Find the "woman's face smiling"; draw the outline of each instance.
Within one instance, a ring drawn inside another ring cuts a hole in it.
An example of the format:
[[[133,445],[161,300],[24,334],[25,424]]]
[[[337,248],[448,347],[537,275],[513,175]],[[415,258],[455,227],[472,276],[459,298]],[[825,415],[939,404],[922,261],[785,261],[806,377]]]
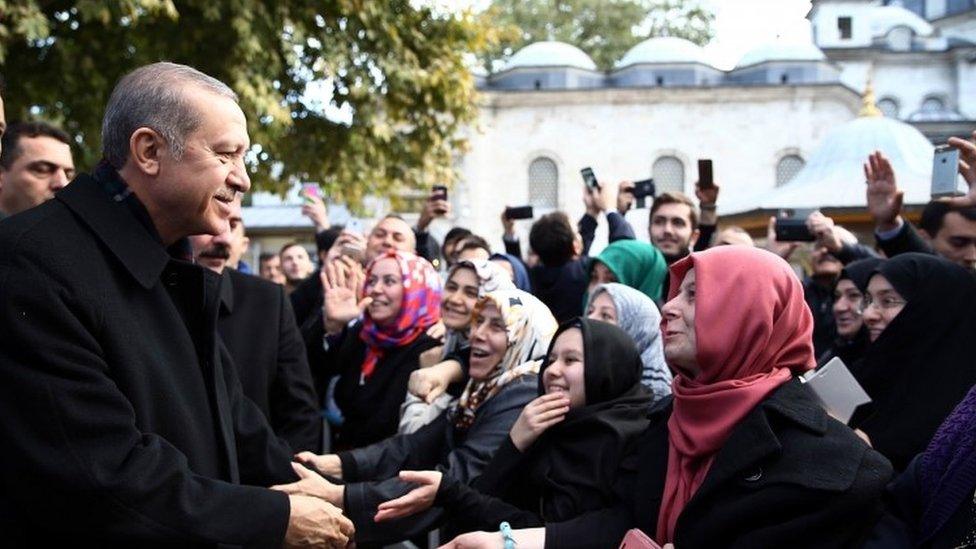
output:
[[[373,299],[367,310],[370,317],[375,323],[382,326],[395,322],[400,310],[403,296],[403,287],[399,265],[395,259],[391,257],[381,259],[375,263],[365,284],[365,294]]]
[[[683,279],[677,295],[671,300],[666,303],[662,309],[662,314],[665,321],[664,332],[664,352],[667,363],[673,369],[694,380],[700,371],[697,361],[697,342],[694,322],[695,318],[696,280],[695,269],[689,269]]]
[[[497,306],[489,300],[481,309],[473,315],[469,333],[470,353],[469,376],[476,380],[486,380],[496,366],[502,362],[508,347],[508,336],[504,320]]]
[[[870,339],[873,343],[904,308],[907,303],[904,299],[883,275],[877,274],[871,278],[867,288],[867,294],[862,303],[862,311],[863,320],[868,328]]]
[[[863,295],[850,279],[840,279],[837,284],[834,293],[833,313],[838,335],[846,339],[853,339],[863,325],[860,309]]]
[[[455,269],[445,285],[442,300],[442,319],[446,327],[453,330],[461,330],[467,328],[471,323],[471,313],[478,299],[479,284],[477,276],[474,270],[462,267]]]
[[[579,328],[568,328],[560,334],[553,345],[548,358],[548,364],[543,374],[543,384],[546,394],[560,392],[568,396],[571,410],[586,406],[584,366],[584,350],[582,333]]]

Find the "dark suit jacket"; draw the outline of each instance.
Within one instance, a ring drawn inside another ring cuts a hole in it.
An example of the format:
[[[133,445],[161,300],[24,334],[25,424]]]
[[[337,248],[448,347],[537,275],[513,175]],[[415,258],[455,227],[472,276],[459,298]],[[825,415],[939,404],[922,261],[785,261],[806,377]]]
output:
[[[678,519],[673,545],[680,548],[733,547],[737,548],[826,547],[858,547],[882,513],[881,495],[893,469],[886,459],[859,439],[849,428],[828,417],[812,394],[795,379],[776,390],[741,421],[715,458],[699,490],[693,496]],[[629,504],[546,526],[546,547],[615,547],[629,528],[638,527],[654,539],[664,487],[668,460],[668,419],[672,411],[670,397],[652,411],[652,425],[638,443],[638,470]]]
[[[280,546],[289,518],[289,502],[285,494],[257,487],[295,480],[287,447],[276,439],[257,407],[242,394],[237,375],[216,332],[220,277],[207,269],[169,257],[139,205],[116,201],[96,179],[83,174],[47,203],[0,223],[0,437],[5,442],[0,457],[0,526],[6,547],[38,543],[80,546],[230,545],[264,547]]]
[[[278,436],[286,441],[294,451],[308,450],[317,453],[321,450],[322,423],[304,346],[290,305],[282,286],[232,269],[224,269],[223,282],[218,330],[232,357],[240,377],[244,394],[257,404]]]
[[[910,222],[905,220],[901,228],[895,236],[887,240],[883,240],[876,238],[878,245],[888,259],[904,253],[914,252],[931,254],[934,253],[930,245],[919,235]]]

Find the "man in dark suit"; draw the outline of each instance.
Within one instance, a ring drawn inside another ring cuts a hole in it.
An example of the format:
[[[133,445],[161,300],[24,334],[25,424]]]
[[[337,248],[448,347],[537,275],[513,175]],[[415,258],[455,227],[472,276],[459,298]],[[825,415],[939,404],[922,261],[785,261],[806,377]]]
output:
[[[288,449],[273,433],[254,403],[244,396],[224,346],[216,332],[221,278],[211,271],[173,257],[166,250],[188,252],[187,235],[226,232],[234,198],[250,186],[243,158],[249,146],[245,117],[228,86],[187,66],[158,62],[136,70],[119,81],[106,106],[102,135],[104,160],[91,175],[81,175],[46,203],[0,222],[0,437],[6,445],[0,455],[0,524],[5,546],[46,545],[120,546],[228,546],[268,547],[310,545],[345,547],[352,525],[332,506],[313,498],[297,498],[264,487],[296,479]]]
[[[285,440],[295,452],[303,450],[320,452],[322,427],[303,342],[289,301],[280,285],[228,268],[228,264],[243,235],[240,200],[233,202],[229,230],[216,235],[196,235],[189,237],[195,262],[223,276],[218,330],[229,351],[241,381],[244,394],[258,405],[277,435]]]

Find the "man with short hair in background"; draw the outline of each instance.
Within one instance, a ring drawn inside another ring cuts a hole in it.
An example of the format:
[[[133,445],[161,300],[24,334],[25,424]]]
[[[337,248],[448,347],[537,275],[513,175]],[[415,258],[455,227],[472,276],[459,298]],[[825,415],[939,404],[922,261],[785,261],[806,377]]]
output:
[[[282,272],[285,278],[285,286],[286,292],[290,294],[295,288],[313,272],[314,268],[307,250],[300,244],[296,242],[289,242],[280,249],[279,254]]]
[[[259,271],[258,273],[261,278],[280,285],[284,285],[286,281],[283,273],[281,269],[281,261],[278,253],[270,252],[262,252],[259,256]]]
[[[53,125],[36,121],[12,123],[4,132],[0,154],[0,218],[16,214],[36,206],[52,198],[55,192],[67,185],[74,178],[75,172],[68,134]]]
[[[322,427],[315,393],[303,343],[288,299],[281,286],[231,268],[235,249],[239,249],[243,233],[233,221],[242,215],[239,200],[232,205],[230,229],[217,235],[195,235],[190,237],[194,261],[222,276],[218,330],[234,362],[245,395],[257,404],[278,436],[288,442],[293,451],[320,451]]]

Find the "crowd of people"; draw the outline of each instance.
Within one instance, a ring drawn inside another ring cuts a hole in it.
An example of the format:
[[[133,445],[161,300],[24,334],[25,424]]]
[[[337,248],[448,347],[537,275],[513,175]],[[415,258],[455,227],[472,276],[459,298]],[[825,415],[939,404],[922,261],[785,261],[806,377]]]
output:
[[[8,447],[0,456],[0,521],[7,546],[91,543],[108,546],[382,547],[407,541],[425,547],[433,532],[449,548],[625,547],[976,547],[976,362],[969,338],[976,334],[976,138],[951,138],[969,194],[927,203],[916,228],[903,214],[897,175],[882,150],[872,154],[850,184],[865,185],[865,208],[874,222],[874,241],[865,243],[818,210],[807,217],[809,268],[802,278],[788,262],[803,244],[778,241],[774,216],[763,244],[717,218],[718,185],[696,186],[697,201],[681,193],[660,193],[650,205],[647,238],[637,236],[624,215],[634,208],[633,184],[603,185],[584,187],[585,214],[576,224],[558,210],[533,220],[524,251],[511,218],[501,215],[504,250],[493,250],[485,236],[454,226],[439,243],[428,231],[434,218],[451,216],[450,204],[432,192],[415,226],[391,213],[370,228],[330,225],[324,200],[308,194],[303,210],[316,227],[316,258],[296,241],[248,266],[240,197],[249,190],[246,118],[229,86],[190,67],[166,62],[143,66],[119,80],[104,110],[102,161],[76,176],[68,134],[46,122],[6,122],[0,101],[0,431]],[[848,420],[837,417],[805,380],[839,358],[871,399]]]

